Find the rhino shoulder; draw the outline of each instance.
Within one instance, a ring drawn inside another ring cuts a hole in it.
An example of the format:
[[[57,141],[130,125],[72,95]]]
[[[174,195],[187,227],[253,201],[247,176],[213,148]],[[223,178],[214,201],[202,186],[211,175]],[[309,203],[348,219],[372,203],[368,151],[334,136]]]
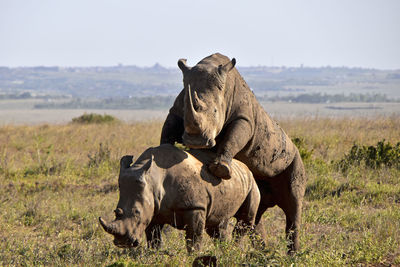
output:
[[[182,118],[184,117],[184,98],[185,92],[183,88],[176,98],[172,107],[170,108],[169,113],[179,117]]]

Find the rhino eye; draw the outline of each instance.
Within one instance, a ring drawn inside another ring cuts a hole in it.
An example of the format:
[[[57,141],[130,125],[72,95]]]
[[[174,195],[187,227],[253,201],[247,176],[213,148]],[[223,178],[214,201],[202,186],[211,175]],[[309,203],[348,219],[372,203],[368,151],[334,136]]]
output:
[[[133,214],[136,216],[140,216],[140,211],[136,209],[134,211],[133,209]]]
[[[123,210],[120,208],[116,208],[118,209],[114,210],[115,215],[117,218],[121,218],[123,215]]]
[[[197,103],[193,103],[193,107],[196,112],[198,112],[200,108],[198,104]]]

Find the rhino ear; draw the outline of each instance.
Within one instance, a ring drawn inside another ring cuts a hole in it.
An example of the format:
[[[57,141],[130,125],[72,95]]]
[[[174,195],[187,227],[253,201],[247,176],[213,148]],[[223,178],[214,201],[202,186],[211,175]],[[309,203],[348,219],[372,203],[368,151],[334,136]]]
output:
[[[151,158],[143,165],[142,169],[146,172],[148,172],[150,169],[153,163],[154,159],[154,155],[151,155]]]
[[[233,69],[236,63],[236,59],[235,58],[231,58],[233,59],[224,65],[219,65],[218,70],[218,71],[220,75],[224,75],[226,74]]]
[[[191,69],[192,68],[186,65],[187,60],[185,59],[179,59],[178,62],[178,66],[181,70],[184,74],[185,73]]]
[[[121,170],[123,168],[129,168],[133,161],[133,156],[131,155],[126,155],[122,157],[120,161],[120,166]]]
[[[149,171],[150,170],[152,165],[153,165],[154,157],[155,156],[151,155],[151,158],[144,164],[142,168],[141,168],[143,172],[142,173],[136,180],[138,183],[144,186],[146,184],[146,180],[145,179],[146,175]]]

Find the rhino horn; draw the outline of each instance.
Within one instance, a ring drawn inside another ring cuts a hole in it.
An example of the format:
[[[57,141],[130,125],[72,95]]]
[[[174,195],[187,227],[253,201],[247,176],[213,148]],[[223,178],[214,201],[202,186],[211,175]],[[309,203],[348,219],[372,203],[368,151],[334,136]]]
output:
[[[100,217],[99,216],[99,221],[104,230],[108,233],[114,235],[119,234],[119,232],[115,223],[108,223],[103,219]]]
[[[190,84],[188,84],[188,89],[187,93],[189,100],[189,110],[186,110],[185,116],[186,115],[187,115],[188,121],[196,126],[198,126],[198,124],[201,120],[201,118],[199,118],[199,114],[198,113],[195,109],[193,103],[191,89]],[[195,127],[194,131],[196,131],[198,127]],[[190,132],[190,131],[191,130],[187,131]],[[191,128],[190,126],[189,128]]]
[[[187,60],[185,59],[179,59],[178,62],[178,66],[181,70],[184,73],[190,70],[192,68],[186,65]]]

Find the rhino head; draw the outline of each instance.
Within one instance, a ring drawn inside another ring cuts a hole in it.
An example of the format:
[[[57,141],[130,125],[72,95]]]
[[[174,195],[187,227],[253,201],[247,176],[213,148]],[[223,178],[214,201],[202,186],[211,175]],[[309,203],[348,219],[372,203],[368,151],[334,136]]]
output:
[[[182,137],[185,145],[191,148],[210,148],[216,145],[215,137],[221,132],[224,125],[226,117],[227,104],[225,99],[226,89],[226,81],[228,73],[234,68],[237,60],[233,59],[224,64],[217,65],[209,64],[198,64],[193,67],[186,66],[186,59],[180,59],[177,64],[182,71],[185,91],[184,104],[184,133]]]
[[[150,174],[153,161],[153,157],[143,164],[136,164],[131,167],[133,156],[125,156],[121,158],[120,165],[119,185],[120,195],[119,201],[115,213],[115,220],[109,223],[100,217],[99,218],[99,222],[106,232],[114,236],[114,244],[119,247],[135,247],[139,245],[140,238],[151,220],[154,212],[154,201],[153,194],[147,181]]]

